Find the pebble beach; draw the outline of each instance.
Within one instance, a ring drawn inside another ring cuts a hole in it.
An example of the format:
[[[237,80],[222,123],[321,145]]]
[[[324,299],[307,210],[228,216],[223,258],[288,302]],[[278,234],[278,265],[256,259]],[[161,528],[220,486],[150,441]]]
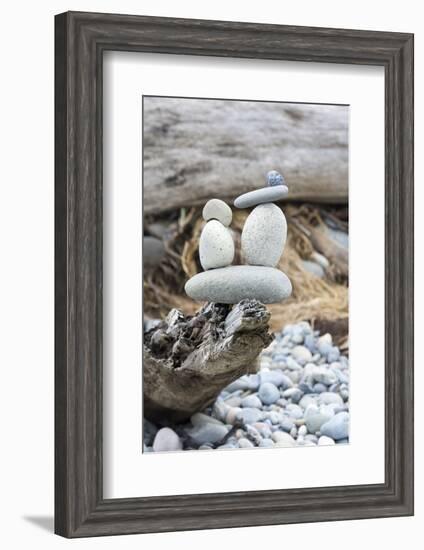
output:
[[[165,426],[158,426],[145,419],[143,427],[143,452],[164,452],[198,450],[216,450],[312,446],[345,444],[349,442],[349,359],[333,344],[331,334],[320,334],[312,329],[308,321],[287,326],[280,332],[276,333],[274,341],[260,354],[258,373],[243,376],[226,387],[211,406],[195,414],[184,424]]]

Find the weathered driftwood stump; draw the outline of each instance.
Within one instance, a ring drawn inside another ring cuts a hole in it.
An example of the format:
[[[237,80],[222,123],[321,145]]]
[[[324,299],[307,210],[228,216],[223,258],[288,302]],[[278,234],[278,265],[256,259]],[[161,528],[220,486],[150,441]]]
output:
[[[195,316],[186,317],[179,311],[175,309],[170,312],[165,320],[144,335],[143,389],[144,399],[144,414],[146,418],[159,422],[169,423],[182,421],[211,404],[223,388],[244,374],[257,372],[257,356],[273,339],[268,326],[270,315],[263,304],[255,300],[244,300],[233,307],[222,304],[207,303]]]

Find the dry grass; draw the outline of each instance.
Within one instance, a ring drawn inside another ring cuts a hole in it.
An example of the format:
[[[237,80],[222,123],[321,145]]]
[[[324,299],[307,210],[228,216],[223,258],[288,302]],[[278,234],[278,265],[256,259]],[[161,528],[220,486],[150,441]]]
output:
[[[306,320],[312,323],[318,321],[343,321],[347,328],[348,308],[348,284],[347,261],[339,258],[337,247],[332,245],[335,252],[326,245],[331,254],[326,254],[331,263],[324,279],[317,277],[304,269],[301,259],[308,259],[316,249],[317,243],[322,247],[322,237],[326,234],[320,208],[304,205],[285,205],[284,210],[288,223],[288,237],[282,258],[278,267],[287,274],[293,284],[293,294],[286,302],[268,306],[272,314],[271,325],[273,330],[279,330],[286,324]],[[184,285],[187,279],[201,270],[197,253],[199,237],[204,223],[201,217],[201,209],[192,208],[188,211],[182,210],[171,237],[166,243],[167,253],[166,257],[154,271],[145,273],[144,284],[144,312],[151,317],[163,317],[171,308],[176,307],[187,313],[194,313],[200,306],[184,294]],[[240,252],[239,248],[240,236],[248,211],[235,211],[232,226],[236,244],[236,256],[235,263],[240,263]],[[342,334],[338,342],[347,345],[347,334]],[[337,212],[329,215],[337,221]],[[341,228],[345,222],[339,221]]]

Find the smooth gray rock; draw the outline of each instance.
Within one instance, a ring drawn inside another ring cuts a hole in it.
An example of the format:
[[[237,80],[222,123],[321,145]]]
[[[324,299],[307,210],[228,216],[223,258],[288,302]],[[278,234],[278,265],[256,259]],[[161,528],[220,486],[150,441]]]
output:
[[[245,438],[240,438],[238,442],[240,448],[253,448],[254,446],[254,445],[249,439]]]
[[[274,443],[271,439],[267,438],[263,439],[262,439],[258,446],[261,447],[265,448],[269,448],[274,447]]]
[[[343,399],[338,393],[330,392],[322,392],[321,394],[320,392],[318,399],[318,403],[324,405],[328,405],[332,404],[342,406],[343,404]]]
[[[328,386],[334,384],[338,379],[336,374],[326,366],[315,366],[312,372],[312,376],[315,381],[316,382],[324,384]]]
[[[250,207],[265,203],[268,203],[280,200],[288,195],[288,188],[284,185],[276,185],[262,188],[239,195],[234,202],[234,206],[241,209]]]
[[[285,375],[281,369],[275,369],[271,371],[261,371],[259,374],[260,379],[260,383],[270,382],[276,386],[285,389],[293,385],[290,379]]]
[[[228,266],[233,262],[235,250],[233,239],[228,229],[220,222],[216,220],[209,220],[206,224],[201,233],[199,243],[199,252],[200,262],[204,270],[213,269]]]
[[[211,416],[201,413],[197,413],[193,414],[190,419],[191,422],[193,426],[199,426],[211,423],[211,424],[220,425],[224,425],[219,420]]]
[[[193,300],[233,304],[245,299],[256,299],[265,304],[272,303],[277,303],[290,296],[292,289],[291,283],[287,276],[281,271],[272,267],[242,265],[244,266],[231,266],[212,270],[199,273],[187,281],[185,285],[185,291]]]
[[[343,439],[348,438],[349,432],[349,412],[341,412],[337,414],[324,424],[322,425],[320,430],[321,434],[330,437],[335,441]]]
[[[259,408],[258,409],[262,407],[262,403],[258,396],[254,395],[249,395],[241,400],[241,407],[255,408]]]
[[[270,405],[278,400],[280,396],[280,393],[277,387],[273,383],[269,382],[265,382],[260,386],[258,395],[261,401],[266,405]]]
[[[313,261],[307,260],[302,260],[302,264],[305,269],[305,270],[319,278],[324,278],[325,274],[323,267],[319,264]]]
[[[161,262],[165,255],[165,247],[163,241],[155,237],[149,236],[143,236],[143,266],[146,268],[154,268]]]
[[[231,224],[232,218],[232,211],[228,204],[223,201],[215,198],[208,201],[205,205],[202,212],[203,219],[206,221],[217,220],[227,227]]]
[[[215,443],[223,439],[228,432],[228,428],[222,424],[208,423],[198,425],[188,431],[188,434],[194,442],[198,445],[202,445],[208,443]]]
[[[179,437],[172,429],[166,427],[159,430],[156,435],[154,439],[153,446],[153,451],[156,452],[177,451],[182,449],[182,445],[181,441]]]
[[[275,431],[272,435],[272,439],[274,440],[276,448],[277,447],[293,447],[297,444],[293,437],[289,434],[283,431]]]
[[[257,205],[246,219],[241,236],[241,248],[244,259],[250,265],[260,265],[274,267],[278,264],[283,251],[287,235],[287,223],[284,215],[281,209],[272,203]]]
[[[258,409],[254,408],[244,408],[239,411],[236,416],[236,419],[240,421],[244,424],[253,424],[261,420],[263,415],[262,411]]]
[[[321,446],[331,445],[335,445],[335,441],[331,438],[327,436],[323,435],[318,439],[318,445]]]
[[[301,365],[303,365],[310,361],[311,361],[312,357],[310,350],[306,347],[302,345],[296,345],[292,350],[292,357]]]
[[[321,429],[322,425],[331,419],[334,415],[333,411],[322,408],[318,409],[319,408],[313,405],[310,405],[306,410],[304,415],[305,423],[309,433],[314,434]]]

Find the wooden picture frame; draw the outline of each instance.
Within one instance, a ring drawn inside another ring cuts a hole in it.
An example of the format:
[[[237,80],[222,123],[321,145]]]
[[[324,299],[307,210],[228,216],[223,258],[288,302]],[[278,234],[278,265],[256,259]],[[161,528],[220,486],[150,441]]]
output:
[[[120,15],[68,12],[56,16],[55,27],[55,236],[55,441],[55,532],[66,537],[76,537],[279,524],[412,515],[413,511],[413,34],[348,30]],[[385,454],[385,480],[383,484],[120,499],[103,499],[102,483],[102,55],[107,50],[166,53],[384,66],[385,73]]]

